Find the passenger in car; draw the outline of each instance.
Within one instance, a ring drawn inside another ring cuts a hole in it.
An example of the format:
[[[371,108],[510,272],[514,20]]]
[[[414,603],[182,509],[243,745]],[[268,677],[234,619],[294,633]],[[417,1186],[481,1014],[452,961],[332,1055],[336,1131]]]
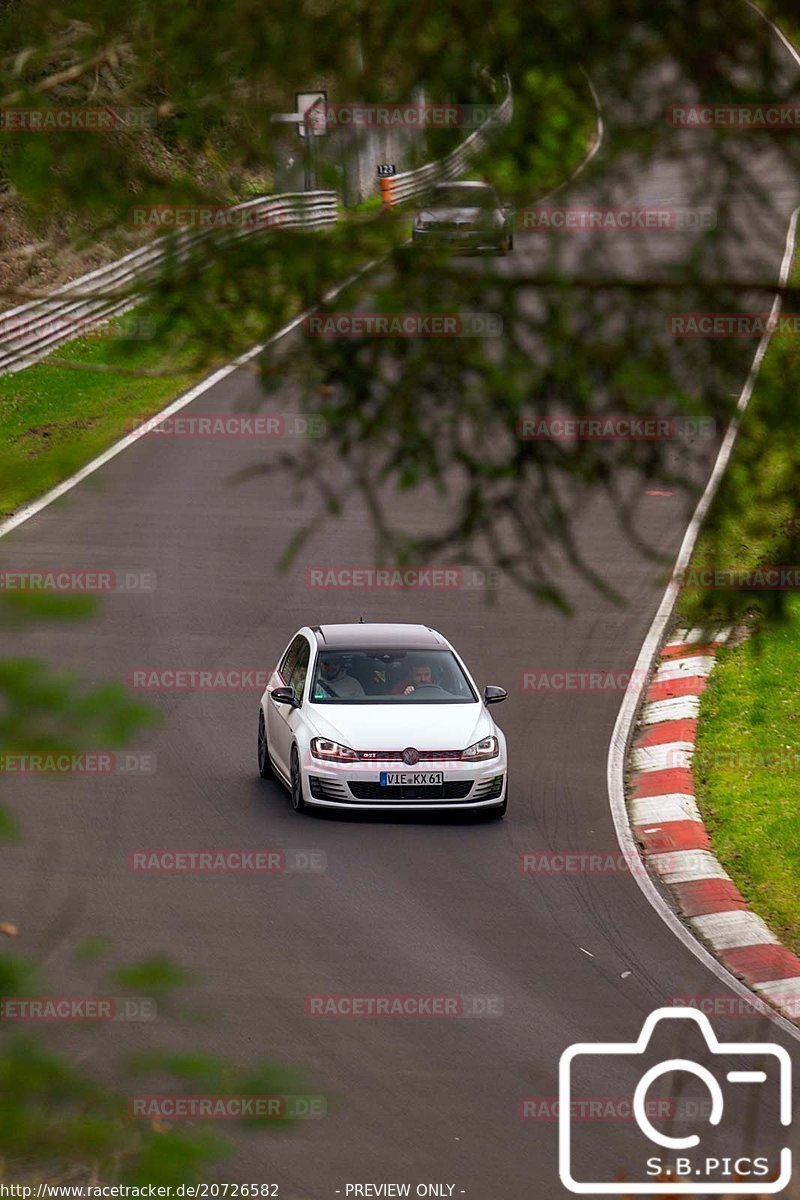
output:
[[[365,695],[364,689],[361,683],[346,671],[343,658],[339,655],[328,654],[320,659],[320,673],[321,679],[325,686],[336,695],[343,698],[351,698],[360,697]]]

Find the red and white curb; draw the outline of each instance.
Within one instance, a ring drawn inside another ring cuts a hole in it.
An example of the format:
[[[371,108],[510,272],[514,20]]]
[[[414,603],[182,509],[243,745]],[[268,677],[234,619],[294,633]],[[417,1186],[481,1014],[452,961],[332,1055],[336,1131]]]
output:
[[[800,1024],[800,959],[781,944],[762,919],[749,910],[746,901],[716,858],[696,803],[691,763],[695,745],[699,704],[719,648],[732,632],[728,628],[711,635],[700,630],[683,630],[663,647],[645,699],[630,756],[629,811],[633,835],[648,869],[661,879],[689,927],[708,945],[723,965],[790,1020]]]

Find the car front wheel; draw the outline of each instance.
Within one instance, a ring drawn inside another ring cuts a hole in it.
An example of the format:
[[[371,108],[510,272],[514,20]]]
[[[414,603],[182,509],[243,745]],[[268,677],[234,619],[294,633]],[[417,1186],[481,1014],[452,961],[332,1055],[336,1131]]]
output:
[[[258,736],[258,764],[260,777],[264,779],[272,779],[275,777],[270,758],[263,709],[259,713]]]
[[[292,806],[295,812],[303,812],[306,808],[306,803],[303,796],[301,772],[297,747],[293,746],[291,754],[291,769],[290,773],[291,787],[291,798]]]

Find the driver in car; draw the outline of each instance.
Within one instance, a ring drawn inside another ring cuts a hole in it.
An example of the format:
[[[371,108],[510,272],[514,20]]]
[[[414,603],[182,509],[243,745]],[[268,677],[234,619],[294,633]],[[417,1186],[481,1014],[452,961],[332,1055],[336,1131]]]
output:
[[[432,669],[430,664],[424,663],[412,666],[411,671],[411,682],[403,689],[403,694],[408,695],[414,692],[419,687],[427,685],[430,686],[434,684]]]
[[[323,694],[327,691],[337,696],[345,698],[352,698],[364,696],[364,690],[360,682],[346,672],[343,659],[340,655],[328,655],[320,660],[318,689],[320,682],[323,686],[319,689]]]

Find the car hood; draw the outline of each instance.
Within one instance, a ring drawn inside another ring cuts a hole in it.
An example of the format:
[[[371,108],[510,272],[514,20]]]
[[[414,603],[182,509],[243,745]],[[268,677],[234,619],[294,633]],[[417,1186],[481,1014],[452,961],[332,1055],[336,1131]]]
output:
[[[357,750],[400,750],[411,747],[421,750],[461,750],[496,731],[494,724],[482,703],[468,704],[368,704],[316,705],[312,707],[314,724],[318,734]]]

